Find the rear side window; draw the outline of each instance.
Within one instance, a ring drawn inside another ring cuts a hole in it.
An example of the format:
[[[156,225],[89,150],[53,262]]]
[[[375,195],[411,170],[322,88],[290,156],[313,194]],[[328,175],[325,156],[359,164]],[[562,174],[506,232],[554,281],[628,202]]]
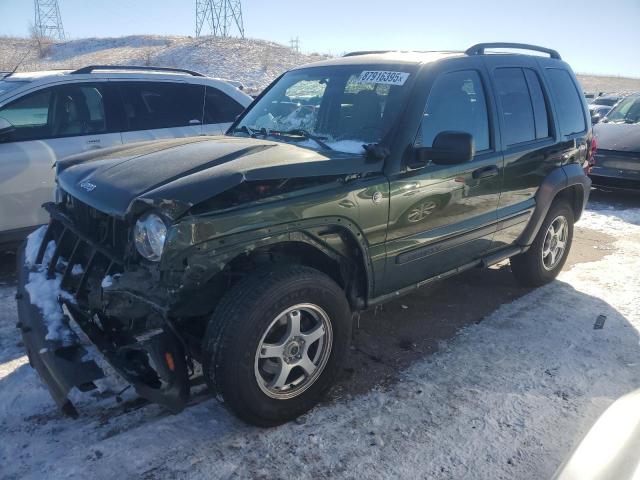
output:
[[[102,90],[96,85],[71,84],[54,88],[55,97],[52,120],[52,136],[56,138],[63,137],[107,133],[107,127],[105,113],[105,101]]]
[[[523,70],[519,68],[500,68],[495,70],[494,75],[497,91],[501,105],[501,113],[503,117],[503,135],[505,145],[511,145],[531,141],[536,139],[535,117],[527,83]]]
[[[474,139],[476,151],[482,151],[490,148],[487,106],[480,77],[477,72],[470,70],[442,74],[436,79],[429,96],[416,142],[417,146],[431,147],[436,136],[443,131],[460,131],[472,134]]]
[[[547,73],[550,82],[550,86],[555,98],[559,121],[560,130],[563,135],[570,135],[582,132],[586,130],[586,124],[583,112],[581,99],[570,74],[566,70],[560,69],[547,69]]]
[[[161,82],[131,82],[121,84],[121,90],[129,131],[189,126],[202,125],[205,87],[201,85]]]
[[[232,98],[214,87],[206,87],[205,105],[204,112],[204,124],[232,123],[236,118],[244,109],[241,105]]]
[[[548,113],[544,94],[543,93],[538,75],[534,70],[528,69],[523,69],[529,89],[534,115],[535,130],[536,134],[536,139],[546,138],[550,136]]]

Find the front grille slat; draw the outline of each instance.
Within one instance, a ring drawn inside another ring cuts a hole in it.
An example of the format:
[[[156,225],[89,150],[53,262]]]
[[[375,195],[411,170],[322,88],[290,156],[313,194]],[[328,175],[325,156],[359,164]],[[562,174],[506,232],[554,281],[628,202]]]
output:
[[[120,257],[124,257],[126,250],[129,232],[126,222],[115,217],[106,214],[90,206],[67,194],[65,198],[64,208],[66,213],[72,220],[75,227],[90,238],[97,244],[108,248],[115,251]]]
[[[70,278],[74,266],[78,260],[78,256],[82,240],[77,236],[71,255],[69,257],[68,262],[64,271],[63,276],[61,282],[61,288],[65,289]]]

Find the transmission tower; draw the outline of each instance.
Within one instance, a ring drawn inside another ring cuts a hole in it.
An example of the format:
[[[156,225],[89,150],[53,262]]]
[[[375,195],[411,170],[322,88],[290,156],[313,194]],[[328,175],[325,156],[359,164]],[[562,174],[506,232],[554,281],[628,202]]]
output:
[[[59,8],[58,0],[34,0],[35,16],[34,26],[37,34],[41,37],[61,40],[65,40],[65,35]]]
[[[300,51],[300,45],[299,38],[297,35],[295,38],[291,38],[290,41],[290,48],[294,51],[299,53]]]
[[[241,0],[196,0],[196,37],[201,36],[204,25],[208,25],[211,33],[215,36],[226,37],[230,37],[234,27],[243,39],[245,35],[243,25]]]

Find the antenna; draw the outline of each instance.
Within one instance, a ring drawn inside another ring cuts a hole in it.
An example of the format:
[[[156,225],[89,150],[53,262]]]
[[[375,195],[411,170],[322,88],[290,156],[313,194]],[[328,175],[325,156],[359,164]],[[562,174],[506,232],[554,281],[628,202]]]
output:
[[[65,34],[59,9],[58,0],[34,0],[35,14],[35,19],[34,26],[37,33],[41,38],[49,38],[63,41],[65,38]]]
[[[230,37],[234,26],[241,38],[245,37],[242,15],[242,8],[240,0],[196,0],[196,38],[202,35],[203,26],[207,25],[210,31],[214,36],[225,37]]]

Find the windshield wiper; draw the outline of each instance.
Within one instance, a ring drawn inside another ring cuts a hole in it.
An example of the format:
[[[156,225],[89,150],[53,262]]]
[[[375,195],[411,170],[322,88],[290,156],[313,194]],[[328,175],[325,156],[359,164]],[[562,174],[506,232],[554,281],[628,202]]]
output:
[[[332,150],[334,149],[322,140],[326,140],[326,137],[321,137],[313,134],[304,129],[293,129],[286,131],[276,131],[272,130],[268,132],[271,134],[273,133],[275,134],[299,136],[309,139],[313,140],[315,142],[321,147],[328,150]]]
[[[245,125],[241,125],[234,128],[233,133],[238,132],[242,132],[246,133],[252,137],[253,138],[255,138],[256,134],[254,130],[249,127]]]

